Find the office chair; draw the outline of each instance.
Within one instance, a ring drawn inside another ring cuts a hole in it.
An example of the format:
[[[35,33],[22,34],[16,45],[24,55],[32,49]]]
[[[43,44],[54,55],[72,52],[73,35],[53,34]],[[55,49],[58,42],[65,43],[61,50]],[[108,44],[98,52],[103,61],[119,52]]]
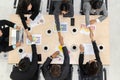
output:
[[[85,75],[81,76],[81,75],[80,71],[81,72],[79,67],[78,72],[79,76],[79,80],[107,80],[107,75],[106,68],[101,68],[103,69],[99,71],[101,72],[99,72],[94,76],[89,77],[87,76],[83,76]]]
[[[55,7],[56,6],[54,6],[56,2],[60,1],[61,2],[63,0],[47,0],[47,9],[46,9],[49,14],[52,15],[53,15],[53,14]],[[74,2],[74,0],[68,0],[69,2],[73,4]]]
[[[20,4],[20,0],[14,0],[13,8],[16,9],[18,5],[19,2]],[[41,3],[42,5],[41,0],[35,0],[38,2],[35,2],[39,5],[39,9],[41,13]]]
[[[84,0],[81,0],[80,10],[80,14],[83,15],[84,15],[83,8],[83,6]],[[106,0],[104,0],[105,6],[106,4],[106,8],[108,11],[108,1]],[[100,15],[103,15],[103,12],[101,10]],[[94,14],[89,14],[92,15],[96,15]]]

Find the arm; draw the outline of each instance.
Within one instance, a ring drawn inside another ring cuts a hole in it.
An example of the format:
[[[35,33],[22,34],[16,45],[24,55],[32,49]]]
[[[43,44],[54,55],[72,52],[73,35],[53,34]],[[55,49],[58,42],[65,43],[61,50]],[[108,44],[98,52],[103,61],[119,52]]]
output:
[[[63,17],[73,17],[74,15],[74,9],[72,4],[70,4],[70,8],[67,14],[63,14]]]
[[[32,53],[32,61],[33,65],[35,62],[36,64],[38,60],[37,55],[36,45],[34,44],[31,45]]]
[[[21,19],[22,23],[24,27],[24,29],[28,29],[28,27],[26,23],[26,20],[28,19],[25,18],[23,13],[19,13],[19,15]]]
[[[13,50],[13,47],[11,46],[9,46],[4,48],[0,47],[0,52],[3,51],[3,52],[7,52]]]
[[[1,26],[6,25],[8,25],[8,27],[12,27],[12,28],[16,27],[15,23],[11,22],[7,20],[0,20],[0,24]]]
[[[7,52],[12,50],[15,49],[15,48],[20,46],[22,44],[19,42],[17,42],[16,45],[6,46],[8,47],[3,47],[4,44],[1,44],[0,47],[0,52],[3,51],[3,52]]]
[[[57,2],[55,6],[55,8],[54,12],[53,12],[56,25],[57,32],[58,31],[60,31],[60,22],[59,18],[60,10],[59,8],[61,3],[59,2]]]
[[[106,20],[106,18],[108,15],[108,13],[104,2],[101,8],[102,12],[103,10],[103,15],[98,18],[101,23],[105,18]]]
[[[67,76],[69,73],[70,64],[70,60],[67,48],[65,46],[61,49],[63,49],[64,58],[64,62],[63,63],[61,77],[60,75],[61,80],[64,80]]]
[[[48,69],[50,64],[52,60],[49,56],[46,61],[44,63],[42,67],[42,72],[44,77],[49,75],[49,69]]]
[[[42,67],[42,71],[44,76],[46,78],[45,76],[50,77],[49,68],[49,66],[53,58],[56,58],[59,53],[59,51],[54,52],[50,57],[49,56],[43,65]]]
[[[84,58],[84,52],[82,55],[80,52],[79,59],[79,66],[80,68],[83,64]]]
[[[79,59],[79,67],[82,67],[84,59],[84,47],[81,43],[79,47],[80,48],[80,52]]]
[[[93,47],[96,59],[96,60],[102,64],[99,54],[99,51],[96,43],[94,39],[94,35],[92,30],[90,29],[92,28],[89,28],[90,32],[90,38],[92,42]]]
[[[97,61],[101,63],[102,64],[100,57],[99,52],[97,45],[95,41],[92,41],[92,43],[95,55]]]
[[[70,59],[69,56],[68,51],[66,46],[64,46],[64,43],[63,38],[60,32],[58,32],[59,42],[62,47],[63,52],[64,56],[64,62],[63,63],[61,77],[59,78],[63,78],[61,80],[65,79],[68,74],[69,70]]]
[[[42,0],[32,0],[31,4],[32,2],[32,8],[33,6],[32,10],[33,12],[31,16],[30,17],[31,20],[34,20],[39,13],[40,4],[41,2],[40,1]]]
[[[65,45],[64,47],[62,47],[63,52],[64,56],[64,61],[63,65],[65,66],[69,65],[70,61],[70,60],[67,48]]]
[[[85,15],[85,20],[86,26],[89,26],[90,24],[90,19],[89,19],[91,7],[89,2],[84,2],[83,6],[83,10]]]

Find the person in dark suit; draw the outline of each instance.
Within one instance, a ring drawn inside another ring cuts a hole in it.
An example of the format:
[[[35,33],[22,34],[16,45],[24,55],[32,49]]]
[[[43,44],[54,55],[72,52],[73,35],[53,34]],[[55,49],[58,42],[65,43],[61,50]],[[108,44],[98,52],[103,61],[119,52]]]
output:
[[[70,60],[67,48],[68,47],[64,46],[64,43],[63,38],[60,33],[58,33],[59,37],[59,41],[62,46],[62,48],[64,56],[64,63],[62,65],[58,64],[50,64],[53,59],[57,57],[58,54],[59,56],[59,51],[54,52],[51,56],[47,58],[42,67],[42,72],[45,79],[46,80],[65,80],[69,73],[69,67],[70,69],[69,63],[70,65]]]
[[[57,3],[56,1],[55,8],[55,9],[53,13],[54,15],[56,26],[57,31],[60,31],[60,26],[59,15],[62,14],[64,18],[65,17],[73,17],[74,16],[74,12],[73,5],[69,2],[67,1],[69,0],[62,0],[62,2],[58,1]]]
[[[37,53],[36,44],[35,46],[34,42],[31,41],[33,41],[32,36],[28,31],[27,29],[26,32],[29,40],[32,42],[31,46],[32,52],[32,61],[29,61],[31,60],[27,57],[22,58],[16,66],[13,66],[13,69],[10,75],[10,78],[13,80],[38,80],[38,74],[36,74],[38,71],[38,60]]]
[[[19,0],[19,2],[17,8],[16,14],[19,14],[20,17],[22,22],[25,29],[31,29],[26,25],[28,24],[33,20],[34,20],[39,13],[40,4],[41,0]],[[30,14],[32,15],[28,18],[24,16],[26,14]]]
[[[83,13],[85,14],[85,18],[86,26],[88,26],[88,27],[92,24],[96,23],[97,22],[101,22],[107,18],[108,14],[106,7],[106,4],[102,1],[104,0],[84,0],[83,7]],[[101,16],[96,19],[94,19],[90,20],[89,18],[90,14],[100,15],[101,11],[103,14]]]
[[[103,67],[100,57],[98,48],[96,42],[93,37],[93,33],[91,29],[89,27],[90,33],[90,38],[92,42],[93,48],[95,55],[95,57],[96,59],[91,60],[85,64],[83,64],[84,60],[84,49],[83,45],[80,45],[80,49],[79,62],[80,76],[79,80],[85,80],[82,78],[94,76],[102,71],[102,67]]]
[[[19,30],[21,28],[14,23],[7,20],[0,20],[0,52],[3,52],[1,51],[5,52],[10,51],[21,45],[20,41],[19,43],[18,41],[16,44],[9,46],[9,27],[15,28]]]

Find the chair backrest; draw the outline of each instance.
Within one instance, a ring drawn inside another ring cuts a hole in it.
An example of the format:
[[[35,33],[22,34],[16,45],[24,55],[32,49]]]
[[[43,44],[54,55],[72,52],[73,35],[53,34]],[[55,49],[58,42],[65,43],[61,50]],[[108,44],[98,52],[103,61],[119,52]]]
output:
[[[21,0],[14,0],[13,8],[15,9],[17,9],[17,7]],[[42,4],[41,0],[36,0],[36,4],[37,3],[39,7],[39,11],[41,12],[41,4]],[[17,11],[18,10],[16,10],[16,11]]]
[[[84,15],[83,8],[83,6],[84,0],[81,0],[80,10],[80,14],[83,15]],[[105,6],[106,4],[106,8],[108,11],[108,1],[106,0],[104,0]],[[101,10],[100,15],[103,15],[103,12]],[[89,14],[92,15],[96,15],[94,14]]]
[[[53,15],[53,14],[55,7],[55,3],[59,1],[61,2],[63,0],[47,0],[47,9],[46,9],[49,14],[52,15]],[[73,4],[75,2],[72,0],[68,0],[69,2]]]
[[[98,73],[94,76],[89,77],[87,76],[82,75],[79,67],[78,72],[79,76],[79,80],[107,80],[107,77],[106,68],[102,68],[99,73]]]

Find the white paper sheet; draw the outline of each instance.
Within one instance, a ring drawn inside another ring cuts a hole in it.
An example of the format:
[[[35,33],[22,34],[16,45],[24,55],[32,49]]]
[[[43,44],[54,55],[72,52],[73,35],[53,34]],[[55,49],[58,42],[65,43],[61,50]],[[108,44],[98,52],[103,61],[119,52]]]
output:
[[[30,22],[30,26],[33,27],[34,27],[40,24],[44,24],[45,22],[44,16],[40,13],[39,13],[36,18],[32,21]]]
[[[94,55],[94,52],[93,47],[91,43],[87,43],[89,44],[83,44],[84,48],[84,54],[90,55]]]
[[[41,43],[41,38],[42,38],[40,34],[34,34],[32,35],[33,41],[33,43],[34,41],[36,45],[40,45]],[[28,39],[26,39],[26,43],[27,45],[31,45],[31,41]]]

